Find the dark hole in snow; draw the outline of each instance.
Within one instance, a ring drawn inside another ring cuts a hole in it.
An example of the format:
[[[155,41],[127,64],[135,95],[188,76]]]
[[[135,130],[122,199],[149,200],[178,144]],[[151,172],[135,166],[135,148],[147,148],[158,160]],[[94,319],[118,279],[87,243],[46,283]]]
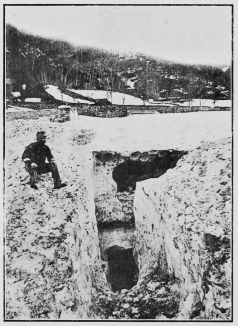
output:
[[[135,160],[130,159],[124,162],[117,165],[113,170],[112,175],[113,179],[117,184],[117,192],[121,192],[135,190],[136,182],[144,180],[151,178],[157,178],[164,174],[167,170],[176,166],[177,162],[183,155],[187,154],[187,152],[181,151],[162,151],[161,157],[157,156],[146,161],[140,160],[139,157]]]
[[[119,291],[123,289],[131,289],[137,283],[138,277],[138,269],[137,265],[133,256],[133,248],[126,249],[122,247],[117,246],[113,246],[107,249],[108,263],[108,269],[107,280],[110,285],[113,292]]]

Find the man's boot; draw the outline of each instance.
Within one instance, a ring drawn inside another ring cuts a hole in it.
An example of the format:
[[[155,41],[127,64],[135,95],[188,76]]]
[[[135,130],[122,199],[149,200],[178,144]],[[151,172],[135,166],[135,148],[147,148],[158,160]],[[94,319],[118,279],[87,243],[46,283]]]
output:
[[[59,189],[67,186],[67,183],[60,183],[60,185],[58,184],[54,186],[54,189]]]
[[[53,161],[51,164],[51,166],[52,176],[54,180],[54,189],[59,189],[64,187],[68,185],[65,183],[61,183],[61,181],[57,166]]]

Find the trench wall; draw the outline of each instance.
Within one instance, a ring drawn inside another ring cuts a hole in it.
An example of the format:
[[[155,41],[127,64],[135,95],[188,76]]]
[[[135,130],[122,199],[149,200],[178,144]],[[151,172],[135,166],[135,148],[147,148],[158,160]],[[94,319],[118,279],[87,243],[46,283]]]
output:
[[[108,151],[93,152],[94,170],[93,176],[94,182],[94,194],[96,217],[98,224],[102,224],[119,222],[134,223],[134,214],[133,210],[134,192],[136,186],[136,182],[150,178],[157,178],[166,172],[167,169],[172,168],[176,165],[178,159],[188,152],[183,151],[169,150],[152,150],[148,152],[128,152],[120,153]]]
[[[96,217],[98,224],[104,223],[108,223],[121,221],[128,222],[133,218],[122,211],[122,202],[118,199],[116,195],[117,191],[117,183],[113,180],[112,175],[114,167],[120,162],[124,162],[124,158],[119,154],[115,152],[107,151],[101,152],[93,152],[93,161],[94,165],[93,172],[94,192],[95,210]]]
[[[161,178],[138,182],[136,187],[134,205],[135,220],[137,233],[135,249],[140,272],[140,280],[149,273],[154,273],[160,275],[168,275],[179,280],[180,304],[178,319],[187,319],[197,317],[197,319],[208,319],[229,320],[231,316],[231,235],[232,228],[231,221],[231,139],[226,139],[213,143],[203,143],[196,149],[190,152],[180,160],[175,168],[167,171]]]
[[[6,123],[6,159],[8,163],[6,167],[6,214],[5,223],[6,227],[5,262],[5,320],[72,320],[94,318],[91,314],[90,309],[95,291],[100,288],[105,290],[107,286],[105,275],[101,269],[101,264],[97,226],[95,218],[91,172],[92,166],[91,152],[80,152],[83,150],[74,139],[80,131],[70,129],[65,130],[66,124],[53,124],[49,121],[31,120],[33,121],[16,120]],[[51,148],[58,165],[62,180],[67,180],[67,187],[57,190],[53,190],[53,182],[50,174],[41,175],[42,180],[38,184],[38,190],[31,189],[28,184],[29,176],[22,163],[21,158],[25,145],[29,143],[29,139],[35,139],[35,131],[45,128],[55,136]],[[63,154],[62,149],[63,141],[67,143]]]

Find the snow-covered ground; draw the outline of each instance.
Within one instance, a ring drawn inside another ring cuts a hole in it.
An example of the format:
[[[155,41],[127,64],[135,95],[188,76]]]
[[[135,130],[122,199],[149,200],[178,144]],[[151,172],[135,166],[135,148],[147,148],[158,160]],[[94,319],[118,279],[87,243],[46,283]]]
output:
[[[62,93],[60,89],[56,86],[52,85],[46,85],[45,87],[45,91],[49,94],[53,96],[55,99],[60,101],[69,103],[74,104],[74,103],[87,104],[93,104],[95,103],[85,100],[84,100],[77,98],[76,99],[66,94]]]
[[[180,113],[168,114],[146,115],[137,115],[120,118],[103,119],[84,116],[79,116],[78,121],[74,121],[66,122],[65,125],[77,129],[90,129],[94,131],[95,136],[91,144],[93,150],[133,151],[146,151],[154,149],[182,149],[186,150],[195,148],[202,141],[215,141],[219,139],[231,136],[231,112],[227,111],[217,111],[215,112],[197,112],[181,114]]]
[[[141,99],[127,94],[116,92],[110,92],[102,90],[80,90],[68,89],[71,91],[77,94],[78,94],[95,99],[106,99],[115,105],[145,105],[152,105],[148,102],[145,102]]]
[[[216,102],[215,100],[214,106],[223,107],[231,107],[231,100],[217,100]]]
[[[80,116],[78,120],[61,123],[55,123],[44,117],[34,120],[14,120],[6,122],[6,211],[9,215],[5,218],[6,228],[6,242],[5,259],[8,273],[5,274],[6,303],[7,319],[28,320],[35,318],[46,321],[45,311],[51,320],[59,318],[64,320],[85,319],[90,306],[92,293],[98,288],[105,287],[100,278],[100,257],[95,214],[94,192],[91,174],[93,167],[92,150],[138,151],[175,149],[188,150],[200,146],[201,141],[215,141],[231,136],[231,112],[227,111],[216,112],[202,112],[178,114],[164,114],[132,116],[108,119]],[[52,190],[53,184],[51,175],[43,175],[38,185],[39,190],[35,191],[27,184],[29,178],[21,158],[25,146],[34,141],[38,130],[45,130],[47,134],[47,144],[51,149],[57,163],[62,180],[67,180],[68,186],[58,191]],[[212,188],[205,177],[198,177],[198,169],[202,162],[200,157],[199,165],[195,165],[196,181],[204,183],[203,188],[206,190]],[[190,183],[187,175],[190,165],[185,165],[183,182]],[[206,167],[213,168],[213,162],[208,161]],[[224,172],[217,183],[224,181]],[[218,209],[209,214],[216,216]],[[188,191],[195,192],[188,184]],[[208,215],[209,203],[205,207]],[[220,208],[224,205],[219,198]],[[222,157],[223,147],[218,155]],[[174,196],[170,202],[174,203]],[[211,302],[218,302],[212,298]]]
[[[21,107],[12,106],[8,105],[10,106],[6,107],[6,113],[13,112],[28,111],[35,111],[32,109]]]
[[[194,106],[203,106],[212,107],[212,108],[216,106],[221,107],[231,107],[231,100],[217,100],[214,104],[214,100],[210,99],[192,99],[192,101],[191,105]],[[182,106],[189,106],[189,101],[188,101],[181,103],[182,102],[178,102],[175,104]]]

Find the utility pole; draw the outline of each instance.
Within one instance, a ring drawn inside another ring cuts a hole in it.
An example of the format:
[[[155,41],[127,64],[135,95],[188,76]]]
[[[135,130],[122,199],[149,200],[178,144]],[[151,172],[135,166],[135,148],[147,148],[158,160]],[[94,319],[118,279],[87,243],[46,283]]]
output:
[[[76,54],[77,58],[76,69],[76,85],[77,87],[78,77],[78,51]]]
[[[191,88],[189,85],[189,108],[191,109],[192,104],[191,101]]]
[[[80,60],[81,61],[80,64],[81,75],[80,73],[81,78],[81,88],[82,86],[83,85],[84,88],[84,84],[82,84],[83,81],[82,79],[83,75],[82,58],[82,47],[80,47],[80,55],[81,53]]]
[[[113,88],[113,67],[111,67],[111,92]]]
[[[111,67],[111,100],[112,102],[112,98],[113,86],[113,64]]]

